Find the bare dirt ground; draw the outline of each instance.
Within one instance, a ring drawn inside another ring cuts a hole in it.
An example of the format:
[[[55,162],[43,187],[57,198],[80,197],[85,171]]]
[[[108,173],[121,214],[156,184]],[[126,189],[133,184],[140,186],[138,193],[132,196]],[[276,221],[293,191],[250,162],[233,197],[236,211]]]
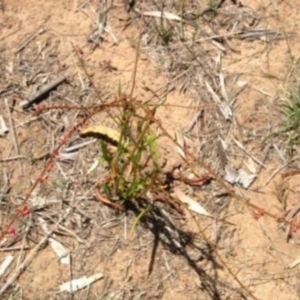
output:
[[[0,16],[0,112],[10,129],[8,134],[0,137],[0,181],[1,231],[6,234],[1,240],[0,257],[2,261],[10,255],[14,257],[13,263],[0,278],[2,299],[289,299],[300,299],[299,265],[290,266],[299,256],[299,242],[296,231],[287,242],[287,225],[282,226],[273,218],[262,216],[244,203],[231,197],[213,180],[208,184],[196,186],[181,183],[177,186],[186,194],[197,200],[213,217],[182,215],[166,205],[162,209],[156,208],[136,228],[133,236],[129,233],[136,219],[134,209],[119,213],[96,200],[93,190],[106,171],[100,164],[94,172],[89,170],[100,154],[100,146],[95,142],[80,150],[71,162],[54,161],[53,169],[34,191],[30,198],[31,213],[23,218],[19,216],[12,226],[6,228],[30,188],[43,169],[53,150],[65,132],[80,119],[82,111],[53,109],[37,116],[21,108],[19,104],[43,86],[63,75],[68,79],[56,88],[42,104],[46,106],[89,106],[103,100],[114,99],[119,92],[130,94],[136,73],[133,96],[142,101],[167,96],[166,104],[158,109],[156,116],[171,135],[184,132],[188,148],[201,160],[210,165],[222,179],[226,177],[225,164],[235,170],[242,169],[257,176],[247,189],[238,183],[232,186],[241,197],[275,215],[284,216],[299,202],[298,176],[298,159],[291,160],[282,137],[269,138],[281,121],[278,103],[298,72],[299,47],[300,3],[288,1],[186,1],[184,9],[178,1],[166,1],[165,11],[178,15],[182,10],[189,21],[200,16],[201,22],[197,56],[193,56],[191,40],[180,37],[165,45],[159,39],[154,24],[155,16],[141,16],[141,12],[159,11],[151,1],[137,2],[133,11],[126,11],[126,2],[58,0],[54,2],[29,0],[17,1],[3,1]],[[102,272],[103,278],[72,294],[67,292],[59,293],[59,286],[66,281]],[[64,264],[54,251],[42,227],[43,222],[53,229],[57,239],[69,250],[70,264]],[[189,170],[169,139],[160,141],[161,154],[170,166],[177,162],[182,162],[184,171]],[[224,100],[220,74],[223,75],[231,114],[227,120],[213,100],[213,93]],[[98,113],[90,122],[113,125],[107,113]],[[249,28],[271,30],[270,34],[251,37]],[[206,241],[196,224],[200,224],[211,244]],[[187,129],[197,113],[199,117],[192,128]],[[234,29],[241,33],[233,38],[229,31]],[[178,34],[178,20],[171,21]],[[106,23],[106,31],[100,31],[105,17]],[[184,29],[191,34],[191,22]],[[215,37],[203,34],[211,29]],[[25,268],[19,266],[31,256]],[[75,132],[70,144],[79,137]],[[202,174],[206,171],[196,165]],[[135,71],[137,52],[138,63]]]

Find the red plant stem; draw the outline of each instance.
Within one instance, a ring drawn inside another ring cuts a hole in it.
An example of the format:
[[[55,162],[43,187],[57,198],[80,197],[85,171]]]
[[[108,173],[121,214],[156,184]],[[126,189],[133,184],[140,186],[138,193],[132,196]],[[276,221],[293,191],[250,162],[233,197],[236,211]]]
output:
[[[293,226],[295,228],[300,229],[300,224],[298,224],[293,221],[287,220],[283,217],[275,215],[250,202],[236,194],[235,191],[228,186],[221,177],[214,172],[209,165],[208,165],[194,156],[191,152],[186,149],[182,149],[182,147],[165,129],[162,125],[160,121],[161,120],[155,119],[153,116],[153,120],[166,136],[176,145],[184,151],[186,155],[192,159],[193,161],[197,163],[207,171],[211,176],[213,178],[219,183],[222,188],[224,188],[230,197],[234,198],[241,201],[248,207],[252,209],[256,212],[260,212],[261,215],[265,215],[274,219],[278,222],[281,222],[285,224]]]
[[[58,154],[61,147],[67,143],[68,139],[64,138],[53,151],[50,156],[45,166],[37,178],[27,192],[21,205],[19,210],[15,214],[12,218],[7,225],[5,230],[0,233],[0,240],[1,242],[10,227],[11,228],[13,224],[17,219],[18,217],[22,215],[22,209],[27,203],[32,193],[38,185],[45,177],[46,173],[52,165],[55,158]],[[65,134],[64,137],[71,137],[72,134],[83,125],[94,115],[106,107],[117,106],[122,105],[123,101],[114,101],[107,103],[94,106],[90,107],[94,109],[90,114],[82,119]],[[64,109],[64,106],[50,106],[52,107],[39,108],[39,112],[46,110],[55,109]],[[77,107],[77,109],[86,110],[86,107]],[[70,109],[67,106],[66,109]]]

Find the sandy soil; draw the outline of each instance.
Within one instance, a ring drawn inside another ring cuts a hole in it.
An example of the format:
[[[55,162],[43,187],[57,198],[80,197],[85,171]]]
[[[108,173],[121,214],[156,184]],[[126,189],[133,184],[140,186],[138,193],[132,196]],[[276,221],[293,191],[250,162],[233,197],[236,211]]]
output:
[[[68,104],[72,103],[88,105],[95,104],[96,96],[90,91],[76,53],[80,53],[85,66],[102,97],[112,99],[118,92],[120,84],[123,93],[131,93],[137,51],[136,44],[141,29],[139,21],[128,22],[129,16],[122,1],[116,1],[109,15],[109,26],[111,34],[105,33],[99,47],[87,41],[95,26],[95,13],[96,1],[90,1],[84,6],[78,1],[60,0],[53,2],[29,0],[17,1],[4,1],[4,9],[0,14],[0,51],[1,55],[0,114],[9,120],[4,101],[5,97],[14,108],[12,112],[20,154],[27,157],[22,162],[23,176],[18,160],[2,161],[17,155],[11,135],[0,138],[0,190],[4,194],[5,186],[4,173],[9,176],[11,189],[6,200],[1,200],[1,228],[3,232],[7,231],[6,225],[30,186],[47,161],[42,159],[32,164],[31,158],[43,156],[55,141],[49,129],[52,124],[42,120],[34,121],[32,114],[23,112],[18,104],[40,85],[63,74],[67,76],[70,85],[57,88],[58,100],[53,95],[52,104]],[[162,230],[155,227],[138,226],[134,238],[129,238],[129,232],[134,220],[134,215],[119,213],[92,199],[83,205],[80,199],[69,207],[78,212],[62,223],[67,232],[61,228],[56,233],[59,239],[71,252],[71,266],[61,264],[49,244],[42,245],[40,250],[35,253],[33,260],[5,293],[6,299],[71,299],[68,293],[58,293],[59,285],[71,279],[102,272],[105,278],[72,295],[73,299],[252,299],[230,275],[227,269],[207,246],[191,220],[170,212],[178,235],[182,231],[192,231],[200,236],[195,244],[177,248],[168,237],[168,229]],[[297,233],[287,242],[285,233],[274,219],[266,217],[256,218],[252,210],[241,202],[226,199],[226,210],[222,212],[228,223],[214,223],[201,216],[197,220],[203,224],[210,239],[216,241],[216,247],[224,262],[257,299],[299,299],[299,267],[287,268],[299,255]],[[280,95],[286,87],[291,74],[297,69],[300,42],[297,35],[290,38],[275,39],[269,43],[259,40],[229,40],[230,45],[237,51],[228,51],[222,57],[222,68],[225,74],[239,74],[238,81],[247,84],[247,88],[240,93],[233,104],[234,116],[233,134],[252,155],[262,160],[263,150],[262,141],[278,123],[278,111],[276,107]],[[258,176],[249,189],[236,187],[236,191],[246,199],[272,213],[282,215],[298,204],[298,187],[299,175],[283,177],[289,169],[284,167],[270,180],[271,174],[284,164],[271,149]],[[298,32],[300,21],[300,4],[283,1],[262,1],[244,0],[243,4],[259,14],[262,20],[259,27],[271,28],[283,32]],[[168,91],[168,76],[161,71],[147,51],[143,48],[139,54],[134,97],[144,100],[153,96],[149,89],[163,93]],[[181,108],[175,105],[193,106],[195,93],[180,93],[179,88],[168,92],[167,105],[158,110],[157,116],[171,133],[184,130],[194,115],[194,110]],[[12,254],[16,260],[1,279],[1,287],[43,236],[35,218],[30,216],[24,221],[19,221],[18,226],[25,232],[25,224],[31,228],[31,232],[23,236],[6,251],[0,251],[1,260]],[[63,172],[52,173],[51,184],[45,184],[35,193],[61,202],[54,207],[63,211],[71,200],[63,195],[65,190],[53,189],[53,184],[63,184]],[[217,200],[213,198],[217,190],[187,187],[188,191],[208,210],[215,213],[218,209]],[[173,145],[166,143],[161,151],[171,165],[180,159]],[[96,156],[97,150],[86,149],[79,158],[86,161],[78,166],[88,169]],[[74,112],[55,115],[59,124],[65,127],[71,126],[75,119]],[[250,157],[244,154],[236,155],[232,149],[230,160],[235,168],[241,167]],[[74,180],[69,188],[81,192],[85,187],[75,187],[85,175],[69,166]],[[35,216],[46,218],[53,227],[52,216],[37,210]],[[155,235],[156,230],[160,230],[163,237],[158,244]],[[94,121],[109,123],[101,113]],[[202,140],[209,134],[209,125],[205,125]],[[197,148],[196,139],[190,139],[191,144]],[[74,237],[80,232],[81,241]],[[282,146],[278,140],[273,143]],[[234,5],[229,0],[227,6]],[[46,30],[37,34],[41,28]],[[295,160],[293,167],[298,167]],[[33,36],[32,41],[25,43]]]

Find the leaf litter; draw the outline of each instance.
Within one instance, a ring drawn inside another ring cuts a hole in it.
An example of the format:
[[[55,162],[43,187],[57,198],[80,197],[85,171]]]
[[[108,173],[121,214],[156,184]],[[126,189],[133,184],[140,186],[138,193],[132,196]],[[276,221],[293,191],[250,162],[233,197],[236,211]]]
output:
[[[184,16],[171,13],[173,7],[170,3],[163,14],[155,8],[144,10],[145,3],[138,3],[141,7],[144,15],[149,13],[157,22],[164,18],[165,32],[160,31],[162,40],[157,39],[143,39],[150,43],[143,48],[153,59],[164,63],[165,68],[175,85],[181,72],[186,72],[184,77],[192,80],[185,80],[183,91],[196,94],[195,89],[202,96],[197,99],[196,106],[204,103],[207,107],[203,113],[204,125],[199,131],[201,121],[199,117],[195,118],[193,126],[185,135],[193,142],[197,141],[193,150],[199,158],[212,164],[213,168],[224,172],[221,155],[217,150],[219,138],[226,140],[226,145],[223,150],[228,166],[231,170],[232,183],[239,183],[247,189],[258,175],[259,168],[252,168],[255,164],[250,161],[250,167],[246,166],[251,174],[247,174],[240,166],[234,167],[237,163],[232,157],[240,155],[244,160],[245,154],[265,168],[265,163],[256,158],[257,154],[253,154],[236,139],[237,143],[232,137],[234,129],[232,124],[236,116],[236,111],[234,106],[235,98],[231,95],[237,95],[231,74],[222,70],[220,65],[222,53],[231,51],[227,39],[231,41],[235,38],[260,40],[267,35],[272,36],[277,40],[280,36],[273,31],[251,30],[243,30],[244,35],[238,33],[238,27],[241,21],[231,17],[237,24],[229,24],[230,31],[226,34],[221,32],[224,28],[220,19],[221,14],[217,14],[215,20],[218,27],[213,30],[205,25],[203,30],[199,30],[189,22],[185,22],[182,28],[174,28],[179,31],[183,30],[184,34],[173,35],[167,34],[170,29],[167,21],[174,21],[182,26],[182,21],[190,18],[189,12]],[[57,169],[50,174],[50,178],[53,182],[55,189],[51,191],[46,184],[41,185],[39,192],[49,199],[53,196],[61,195],[62,200],[49,206],[41,206],[41,214],[46,222],[57,224],[58,220],[65,222],[75,231],[75,235],[88,236],[88,227],[95,226],[105,239],[109,239],[107,231],[113,234],[117,232],[106,230],[102,232],[94,220],[99,220],[95,217],[100,215],[101,224],[115,227],[115,221],[110,221],[111,213],[106,208],[96,209],[86,202],[92,200],[91,191],[106,171],[95,159],[100,151],[93,144],[86,149],[84,141],[79,148],[68,151],[69,146],[60,154],[62,161],[71,161],[67,166],[56,161]],[[39,120],[47,128],[46,132],[51,138],[46,139],[46,152],[51,152],[55,140],[61,137],[67,128],[78,118],[78,114],[70,111],[64,111],[65,119],[61,118],[62,113],[57,110],[47,114],[42,114]],[[217,200],[213,198],[212,194],[221,193],[220,189],[213,182],[207,186],[201,186],[197,188],[191,188],[193,192],[202,193],[201,203],[189,197],[179,189],[175,190],[180,193],[181,197],[191,210],[199,214],[209,216],[208,211],[214,212],[218,211]],[[75,82],[72,89],[63,84],[49,98],[49,105],[55,105],[58,99],[61,103],[82,105],[82,101],[77,101],[77,96],[84,100],[84,104],[89,105],[95,96],[94,91],[83,81],[81,86]],[[24,73],[25,77],[23,82],[33,80],[29,89],[33,89],[42,83],[49,82],[57,76],[58,70],[53,69],[53,64],[45,63],[38,66],[48,70],[42,74],[41,78],[30,72],[29,64],[21,67],[27,71],[22,74],[17,74],[21,79]],[[167,223],[167,230],[169,234],[179,233],[180,238],[176,241],[177,251],[182,251],[186,247],[185,242],[189,238],[174,227],[175,222]],[[92,43],[99,46],[99,41],[104,42],[104,37],[102,27],[109,30],[105,23],[107,19],[97,19],[97,29],[92,39]],[[77,285],[77,281],[69,281],[63,289],[71,291],[70,286],[75,289],[91,284],[88,277],[83,277],[84,284]],[[181,147],[176,148],[182,158],[186,160],[184,139],[178,131],[177,139]],[[71,211],[67,223],[61,219],[68,206],[80,213],[80,217]],[[19,55],[30,57],[30,41],[21,48]],[[155,224],[164,221],[155,215],[153,224],[147,223],[151,217],[149,216],[146,222],[150,228],[158,229]],[[79,193],[74,202],[71,187],[74,183],[78,186]],[[147,28],[152,35],[157,24],[152,19]],[[169,52],[164,62],[159,54],[166,54],[166,48],[163,47],[164,43],[169,43]],[[181,217],[168,212],[167,217],[181,220]],[[48,236],[40,241],[50,240],[47,227],[42,230]],[[184,47],[184,43],[188,44],[193,48],[192,54]],[[228,204],[225,197],[221,198],[220,202],[226,208]],[[172,243],[165,234],[165,246]],[[206,41],[208,42],[197,49],[192,47]],[[25,84],[19,88],[28,93],[28,88]],[[67,253],[64,248],[62,253],[58,254],[59,259]],[[205,17],[210,15],[202,11],[199,15]],[[216,231],[216,242],[219,238],[220,230]],[[33,258],[38,248],[34,248],[31,258]],[[204,108],[196,108],[195,116],[200,115],[197,111]],[[105,121],[104,126],[110,127],[109,121]],[[108,120],[108,116],[102,116],[101,120]],[[219,57],[219,63],[215,63],[215,57]],[[179,42],[182,37],[186,38],[183,43]],[[269,42],[271,38],[266,38],[263,42]],[[39,57],[40,53],[38,51],[34,57]],[[171,274],[174,267],[171,264],[170,270]],[[208,278],[206,285],[211,286]],[[111,254],[115,251],[113,244]],[[153,41],[158,44],[153,47]],[[211,99],[216,105],[211,105]],[[15,280],[9,280],[10,285]],[[120,242],[116,239],[116,246]],[[35,39],[40,38],[38,33]],[[103,8],[98,11],[103,13]],[[191,170],[179,170],[183,172]],[[196,52],[195,58],[191,59]],[[48,58],[53,57],[53,53]]]

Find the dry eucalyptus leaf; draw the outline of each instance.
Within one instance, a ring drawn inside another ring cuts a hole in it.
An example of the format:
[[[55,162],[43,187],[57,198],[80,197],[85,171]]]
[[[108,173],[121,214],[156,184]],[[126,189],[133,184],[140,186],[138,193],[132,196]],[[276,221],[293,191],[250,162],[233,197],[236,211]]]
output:
[[[82,137],[93,137],[98,138],[112,145],[117,146],[118,146],[121,136],[121,134],[117,131],[111,128],[99,125],[92,125],[82,129],[78,134]]]
[[[243,169],[239,169],[238,171],[233,170],[228,164],[225,169],[225,175],[224,180],[232,184],[238,183],[242,185],[243,188],[247,189],[253,182],[256,177],[256,174],[247,174]]]
[[[101,273],[98,273],[91,276],[90,277],[84,276],[80,278],[69,281],[60,285],[60,292],[64,292],[65,291],[70,292],[74,292],[84,288],[88,286],[94,282],[98,280],[103,278],[105,276]]]
[[[9,131],[9,130],[6,124],[2,115],[0,115],[0,136],[6,136]]]
[[[176,139],[177,143],[181,146],[180,147],[176,145],[176,149],[181,157],[184,159],[186,159],[185,153],[183,149],[185,148],[185,141],[183,135],[176,130],[175,135],[176,135]]]
[[[174,195],[183,203],[187,204],[187,205],[190,210],[202,215],[209,216],[211,216],[212,215],[208,213],[205,208],[204,208],[196,201],[183,193],[180,189],[176,188],[174,190]]]
[[[42,228],[43,231],[48,235],[49,235],[49,242],[53,250],[57,256],[61,264],[64,264],[69,265],[70,263],[70,250],[65,247],[57,240],[55,235],[50,231],[45,220],[43,218],[39,217],[40,224]]]
[[[14,258],[12,255],[8,255],[3,261],[1,264],[0,269],[0,277],[4,274],[11,264],[13,262]]]
[[[161,18],[165,18],[169,20],[183,21],[182,20],[182,18],[172,13],[167,12],[155,11],[151,11],[147,12],[143,12],[141,13],[145,16],[149,16]]]

